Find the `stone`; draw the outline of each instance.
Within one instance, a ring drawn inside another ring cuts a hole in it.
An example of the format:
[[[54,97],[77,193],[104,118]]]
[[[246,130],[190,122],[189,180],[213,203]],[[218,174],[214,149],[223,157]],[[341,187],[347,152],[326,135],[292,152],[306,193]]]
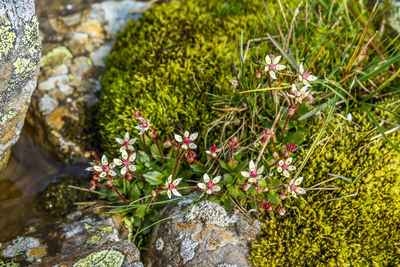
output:
[[[394,28],[397,33],[400,33],[400,1],[396,0],[391,0],[390,3],[392,7],[392,8],[389,14],[388,19],[389,24]]]
[[[55,108],[58,104],[58,101],[55,99],[46,94],[41,99],[39,105],[40,111],[45,115],[47,115],[51,113]]]
[[[25,115],[29,105],[32,93],[35,89],[41,54],[41,44],[39,36],[38,21],[35,12],[34,0],[9,0],[0,2],[0,34],[1,38],[0,43],[0,140],[4,136],[12,133],[12,137],[5,143],[0,143],[0,166],[5,166],[5,162],[10,149],[17,141],[24,123]]]
[[[73,89],[69,84],[70,79],[68,74],[61,74],[55,76],[49,77],[47,81],[41,82],[40,82],[38,86],[39,90],[43,90],[48,91],[55,89],[57,89],[66,95],[69,95],[73,93]]]
[[[106,44],[91,52],[90,57],[92,61],[94,66],[105,67],[104,61],[111,49],[111,44]]]
[[[192,200],[177,202],[174,206],[168,206],[160,213],[163,218],[178,214],[178,215],[169,220],[157,225],[153,228],[144,262],[146,266],[227,266],[250,266],[250,262],[247,259],[249,255],[249,246],[261,230],[263,223],[255,219],[249,218],[247,214],[243,214],[235,212],[229,213],[221,206],[217,203],[206,200],[198,203],[192,207],[186,212],[181,212],[187,207],[192,204]]]
[[[16,256],[17,253],[26,252],[31,249],[32,249],[36,248],[40,246],[40,241],[37,239],[30,237],[18,237],[17,239],[13,240],[13,243],[9,245],[2,251],[2,255],[5,257],[13,258],[12,257]]]

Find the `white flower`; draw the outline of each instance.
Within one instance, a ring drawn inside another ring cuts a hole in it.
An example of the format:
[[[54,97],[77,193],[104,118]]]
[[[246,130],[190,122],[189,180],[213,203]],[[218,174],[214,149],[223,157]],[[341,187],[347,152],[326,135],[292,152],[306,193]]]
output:
[[[251,160],[249,164],[249,172],[247,171],[243,171],[241,172],[242,176],[249,178],[248,181],[248,183],[256,183],[258,178],[260,178],[264,168],[264,166],[262,166],[257,170],[256,171],[256,167],[253,161]]]
[[[182,196],[178,191],[176,187],[181,182],[182,178],[174,179],[176,180],[172,181],[172,175],[170,175],[165,183],[165,187],[167,188],[167,194],[170,199],[171,199],[172,194],[179,197],[180,196]]]
[[[217,156],[217,152],[218,154],[221,150],[222,149],[217,149],[215,144],[213,144],[213,146],[209,149],[211,150],[208,150],[205,152],[213,158],[216,158]]]
[[[297,89],[295,85],[296,84],[292,84],[292,91],[293,95],[290,95],[290,97],[294,97],[296,101],[297,102],[302,103],[304,100],[309,94],[308,90],[308,86],[307,85],[301,88],[301,90],[297,90]]]
[[[139,134],[140,135],[142,135],[148,131],[150,127],[150,120],[147,120],[142,117],[139,117],[138,120],[142,123],[139,125],[134,127],[140,131]]]
[[[120,171],[121,175],[125,175],[128,169],[132,172],[133,172],[137,169],[136,168],[132,163],[136,158],[136,153],[132,153],[129,157],[127,151],[123,150],[121,153],[122,160],[118,158],[116,158],[113,160],[116,165],[121,166],[121,165],[123,166]]]
[[[212,181],[208,175],[209,174],[204,174],[203,177],[203,182],[205,183],[199,183],[197,184],[200,189],[208,194],[213,194],[221,190],[221,187],[218,185],[216,184],[220,181],[221,177],[222,176],[216,176]]]
[[[296,193],[300,194],[304,194],[307,192],[302,188],[298,187],[298,185],[302,182],[303,178],[304,177],[300,177],[295,180],[293,178],[289,183],[288,191],[293,197],[297,198],[297,194]]]
[[[198,133],[189,134],[188,130],[187,132],[186,130],[183,137],[177,134],[175,134],[175,138],[177,142],[181,143],[183,142],[182,146],[181,147],[186,150],[189,149],[193,149],[197,148],[197,146],[194,142],[196,139],[198,135]]]
[[[265,58],[266,65],[265,67],[265,71],[268,71],[270,75],[273,79],[276,79],[276,76],[275,72],[278,71],[285,69],[287,67],[284,65],[278,64],[281,58],[281,56],[276,57],[272,55],[270,57],[268,54]]]
[[[119,138],[116,138],[117,143],[121,145],[120,152],[127,149],[127,150],[132,151],[134,150],[133,144],[135,143],[137,139],[135,138],[130,139],[129,137],[129,133],[127,132],[126,132],[123,139]]]
[[[318,79],[318,77],[312,75],[311,76],[309,72],[305,72],[305,70],[303,66],[303,63],[301,63],[299,67],[299,68],[301,75],[299,75],[299,80],[303,82],[306,86],[311,87],[311,86],[308,81],[314,81]]]
[[[280,160],[278,164],[278,168],[277,169],[280,174],[283,170],[283,175],[286,177],[290,177],[290,174],[288,170],[292,171],[296,170],[296,167],[294,165],[290,165],[293,159],[293,158],[289,157],[286,161]]]
[[[93,168],[96,172],[100,173],[98,177],[103,178],[107,176],[115,176],[118,174],[112,169],[114,169],[116,165],[113,163],[111,163],[109,164],[107,159],[105,155],[103,155],[101,159],[101,163],[98,167],[97,165],[93,166]]]

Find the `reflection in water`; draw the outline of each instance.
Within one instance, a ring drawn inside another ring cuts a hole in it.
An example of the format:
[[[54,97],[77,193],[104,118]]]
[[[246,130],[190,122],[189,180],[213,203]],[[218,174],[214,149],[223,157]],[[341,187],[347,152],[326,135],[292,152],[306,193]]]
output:
[[[82,177],[86,163],[63,164],[56,161],[29,136],[26,132],[22,132],[19,140],[13,149],[10,162],[5,171],[0,174],[0,243],[14,237],[26,226],[33,222],[48,223],[52,221],[44,212],[37,209],[38,198],[37,194],[44,189],[51,182],[57,178],[65,175],[77,178]]]

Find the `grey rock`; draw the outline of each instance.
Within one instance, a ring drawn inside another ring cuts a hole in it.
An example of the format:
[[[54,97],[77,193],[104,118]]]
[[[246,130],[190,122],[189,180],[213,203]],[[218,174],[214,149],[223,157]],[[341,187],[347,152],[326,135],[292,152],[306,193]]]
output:
[[[46,94],[40,99],[39,107],[41,112],[45,115],[47,115],[51,113],[55,108],[58,104],[58,101],[55,99]]]
[[[7,248],[3,250],[2,255],[5,257],[10,257],[8,258],[14,257],[17,253],[29,251],[27,250],[40,246],[40,241],[37,239],[30,237],[19,237],[11,242],[14,242],[8,246],[7,247]]]
[[[105,67],[104,61],[111,49],[111,43],[109,43],[102,46],[90,53],[90,57],[92,61],[94,66]]]
[[[38,24],[38,20],[35,14],[34,0],[6,0],[0,2],[0,34],[1,38],[0,43],[0,168],[4,167],[8,152],[18,139],[30,101],[32,93],[36,86],[36,82],[41,54],[41,44],[39,36]]]
[[[191,204],[192,200],[177,202],[174,206],[167,206],[161,213],[162,217],[168,217],[178,213],[178,215],[167,221],[155,226],[152,232],[148,247],[149,251],[145,254],[145,265],[148,266],[211,266],[251,266],[248,260],[250,244],[261,230],[263,223],[257,220],[251,218],[247,215],[235,212],[231,213],[227,212],[222,206],[210,201],[202,201],[193,206],[186,212],[180,212]]]

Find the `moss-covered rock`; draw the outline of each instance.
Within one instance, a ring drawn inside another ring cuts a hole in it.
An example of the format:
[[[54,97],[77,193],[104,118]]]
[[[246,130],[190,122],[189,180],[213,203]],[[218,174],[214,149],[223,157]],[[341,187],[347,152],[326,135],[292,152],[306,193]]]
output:
[[[104,136],[108,143],[114,143],[114,138],[122,135],[126,130],[135,132],[134,110],[141,110],[164,134],[171,134],[177,123],[185,129],[205,133],[207,129],[206,124],[217,118],[219,114],[210,107],[210,94],[222,95],[226,88],[231,88],[227,76],[232,74],[232,54],[237,61],[236,45],[240,43],[240,33],[243,29],[244,41],[253,37],[254,30],[257,30],[256,36],[263,36],[262,27],[264,20],[258,20],[258,15],[263,6],[262,1],[237,0],[224,2],[216,1],[192,0],[188,1],[173,1],[154,6],[144,13],[138,22],[129,24],[119,36],[106,62],[107,68],[102,79],[103,93],[100,102],[99,122]]]
[[[52,215],[59,216],[63,216],[67,214],[72,210],[74,206],[74,202],[84,201],[89,200],[93,197],[91,194],[85,191],[74,189],[69,187],[70,185],[84,188],[88,187],[77,180],[70,177],[64,176],[59,178],[54,182],[48,185],[48,186],[40,195],[40,201],[39,203],[40,207],[47,211]]]
[[[304,187],[309,187],[333,177],[327,173],[340,175],[354,180],[364,170],[373,165],[375,161],[386,155],[373,169],[356,183],[352,184],[340,178],[328,183],[338,186],[340,190],[330,191],[324,190],[318,194],[314,191],[310,191],[303,198],[290,203],[292,207],[288,215],[277,218],[273,218],[273,222],[267,222],[259,240],[253,244],[252,259],[254,266],[398,266],[400,262],[400,233],[398,229],[400,222],[400,156],[393,150],[387,154],[392,147],[383,140],[370,139],[379,134],[377,130],[370,132],[375,126],[368,119],[365,113],[353,114],[353,122],[348,122],[336,117],[332,122],[328,132],[330,136],[326,144],[320,144],[314,152],[302,174]],[[382,110],[375,110],[374,113],[379,119],[399,123],[399,119]],[[395,143],[400,140],[400,133],[396,132],[388,136]],[[388,130],[394,126],[386,124]],[[394,104],[387,107],[394,110]],[[323,183],[320,187],[327,186]],[[313,131],[317,131],[317,127]]]

